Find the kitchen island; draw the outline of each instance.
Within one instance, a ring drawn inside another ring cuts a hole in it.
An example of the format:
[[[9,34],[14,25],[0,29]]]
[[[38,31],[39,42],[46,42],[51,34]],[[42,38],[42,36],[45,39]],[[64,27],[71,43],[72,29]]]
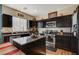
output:
[[[13,33],[9,32],[11,33],[2,33],[3,39],[4,41],[2,42],[9,42],[10,40],[10,38],[15,38],[20,37],[29,36],[31,35],[27,32],[23,33],[25,32],[17,33],[19,32]]]
[[[46,41],[45,41],[45,36],[39,36],[39,35],[36,38],[32,38],[31,36],[27,36],[27,37],[15,38],[15,39],[13,39],[13,44],[15,46],[24,52],[26,55],[41,55],[42,53],[35,51],[37,49],[39,50],[40,49],[42,51],[44,52],[44,54],[46,53]],[[38,49],[39,48],[39,49]]]

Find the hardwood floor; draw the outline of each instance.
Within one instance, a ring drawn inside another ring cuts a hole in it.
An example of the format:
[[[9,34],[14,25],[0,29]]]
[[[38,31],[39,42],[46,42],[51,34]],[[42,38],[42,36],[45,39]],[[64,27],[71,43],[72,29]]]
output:
[[[43,46],[36,48],[32,49],[32,51],[40,55],[46,55],[46,47],[44,46]]]
[[[64,50],[62,49],[58,49],[55,51],[48,50],[45,46],[39,46],[35,47],[31,48],[31,49],[30,53],[28,50],[28,54],[25,55],[75,55],[75,54],[69,51]],[[17,48],[13,46],[13,45],[9,43],[4,43],[6,44],[1,44],[0,47],[0,51],[1,49],[0,54],[5,54],[7,51],[11,54],[12,53],[13,54],[14,53],[16,56],[16,54],[19,55],[23,55],[25,54],[21,52],[23,51],[18,51],[17,53],[12,52],[9,52],[10,51],[16,49],[17,49]]]
[[[47,48],[46,50],[46,55],[73,55],[75,53],[72,53],[72,52],[60,49],[56,49],[58,50],[56,52],[48,50]]]
[[[75,55],[75,54],[69,51],[64,50],[62,49],[58,49],[55,51],[53,51],[46,49],[43,47],[40,48],[39,46],[38,48],[32,49],[34,53],[35,52],[39,54],[37,55]]]
[[[25,55],[23,52],[14,46],[9,42],[5,42],[7,43],[0,44],[0,55]]]

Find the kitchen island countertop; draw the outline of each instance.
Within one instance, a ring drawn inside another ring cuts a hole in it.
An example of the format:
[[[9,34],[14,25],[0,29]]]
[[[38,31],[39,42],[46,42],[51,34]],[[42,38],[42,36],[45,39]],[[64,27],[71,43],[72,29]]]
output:
[[[36,38],[31,38],[31,36],[27,36],[27,37],[16,38],[12,39],[12,40],[21,45],[27,44],[32,42],[35,41],[39,40],[40,39],[46,37],[44,36],[39,36]]]

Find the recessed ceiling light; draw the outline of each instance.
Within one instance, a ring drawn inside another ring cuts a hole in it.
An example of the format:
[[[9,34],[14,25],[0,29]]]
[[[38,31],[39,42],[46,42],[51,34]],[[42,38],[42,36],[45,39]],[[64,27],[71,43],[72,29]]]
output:
[[[38,12],[37,8],[36,10],[35,8],[34,12]]]

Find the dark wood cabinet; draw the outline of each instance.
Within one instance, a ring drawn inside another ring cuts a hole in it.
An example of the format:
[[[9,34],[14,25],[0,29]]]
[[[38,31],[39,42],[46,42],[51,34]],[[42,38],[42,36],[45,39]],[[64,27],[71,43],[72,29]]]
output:
[[[64,19],[62,17],[58,17],[56,20],[56,27],[63,27],[63,26],[64,24],[63,23],[65,22],[62,22],[66,20],[62,20]],[[62,24],[63,24],[63,25],[62,25]]]
[[[37,22],[42,22],[43,24],[43,28],[47,27],[46,26],[46,22],[56,21],[56,27],[72,27],[72,15],[64,15],[66,16],[61,16],[48,19],[44,19]]]
[[[56,48],[58,48],[70,51],[77,54],[78,50],[78,39],[76,37],[72,36],[66,36],[56,35]]]
[[[3,37],[4,41],[5,42],[9,42],[10,36],[5,36]]]
[[[56,48],[62,48],[60,49],[70,50],[70,46],[69,48],[70,42],[69,44],[70,40],[69,37],[65,36],[56,36]]]
[[[37,27],[38,26],[38,22],[36,21],[29,20],[29,28],[33,28],[31,27],[36,26]]]
[[[71,44],[71,50],[74,54],[75,52],[78,53],[78,39],[76,37],[72,37],[70,44]]]
[[[58,23],[56,23],[57,27],[72,27],[72,15],[68,15],[66,16],[58,17],[56,22]]]
[[[12,16],[4,14],[2,16],[2,27],[12,27]]]
[[[29,28],[32,28],[33,26],[33,21],[29,20]]]

